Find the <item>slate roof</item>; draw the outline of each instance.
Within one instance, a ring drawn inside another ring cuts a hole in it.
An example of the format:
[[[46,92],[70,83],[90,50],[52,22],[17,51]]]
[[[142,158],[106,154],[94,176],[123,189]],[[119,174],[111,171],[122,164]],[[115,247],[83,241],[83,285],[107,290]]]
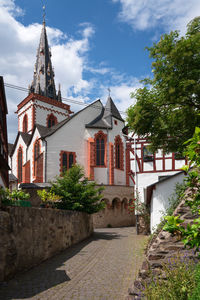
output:
[[[30,93],[34,93],[48,97],[56,100],[61,101],[61,97],[60,86],[59,89],[58,94],[57,96],[56,91],[54,79],[54,71],[52,65],[51,58],[51,54],[48,43],[45,21],[43,23],[40,39],[35,66],[34,71],[33,80],[31,86],[29,87],[29,91]]]
[[[87,109],[88,107],[96,105],[94,104],[98,102],[102,103],[101,102],[100,100],[96,100],[96,101],[92,103],[76,113],[75,113],[71,116],[58,123],[50,128],[48,128],[44,126],[37,124],[36,123],[36,128],[37,128],[40,134],[42,139],[51,135],[55,133],[56,131],[67,123],[69,122],[83,111]]]
[[[12,151],[14,144],[8,143],[8,154],[9,156],[12,152]]]
[[[28,145],[32,135],[27,133],[21,132],[20,133],[20,134],[22,137],[26,145]]]
[[[88,124],[86,124],[86,128],[97,128],[108,129],[112,129],[112,117],[113,117],[123,122],[124,122],[120,114],[111,97],[109,96],[106,103],[105,108],[102,108],[100,115]]]
[[[12,173],[10,173],[9,176],[9,182],[13,182],[18,181],[17,177]]]
[[[10,154],[9,152],[10,156],[12,156],[16,147],[19,137],[21,136],[24,141],[26,145],[28,145],[32,137],[32,134],[25,133],[21,132],[18,132],[15,142],[12,148]],[[11,143],[10,145],[12,145]]]

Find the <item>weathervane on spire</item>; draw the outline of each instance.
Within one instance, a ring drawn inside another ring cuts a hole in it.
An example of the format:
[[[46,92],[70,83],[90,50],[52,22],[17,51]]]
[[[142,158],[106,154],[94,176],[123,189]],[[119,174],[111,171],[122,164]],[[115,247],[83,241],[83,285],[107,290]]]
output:
[[[110,98],[111,93],[111,89],[109,88],[107,89],[109,94],[108,94]]]
[[[43,23],[45,23],[46,9],[46,7],[44,1],[43,2]]]

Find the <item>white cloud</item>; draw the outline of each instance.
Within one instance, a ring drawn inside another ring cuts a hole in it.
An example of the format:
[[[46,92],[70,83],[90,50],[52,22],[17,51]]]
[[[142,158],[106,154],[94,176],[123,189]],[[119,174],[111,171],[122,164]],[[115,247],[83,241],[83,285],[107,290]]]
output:
[[[162,25],[168,30],[173,30],[177,29],[184,33],[186,28],[187,23],[192,19],[200,14],[200,0],[137,0],[111,0],[115,3],[120,2],[121,4],[121,11],[119,15],[120,19],[125,22],[131,25],[134,30],[145,30],[154,27]]]
[[[0,0],[0,39],[1,43],[0,52],[0,59],[1,73],[4,77],[4,82],[24,87],[28,87],[32,80],[37,48],[39,43],[39,39],[41,31],[41,24],[32,24],[25,26],[14,18],[22,12],[21,8],[16,7],[14,1],[10,0]],[[48,40],[52,51],[52,63],[55,69],[55,73],[56,87],[60,82],[63,97],[67,97],[71,96],[71,91],[79,94],[83,93],[82,101],[87,99],[84,91],[88,92],[92,85],[88,81],[83,79],[83,72],[84,68],[87,63],[87,54],[90,47],[89,40],[94,33],[94,29],[91,24],[81,24],[79,32],[80,38],[75,40],[71,38],[67,40],[67,36],[61,31],[55,28],[47,27]],[[27,95],[27,93],[17,91],[6,88],[6,92],[9,111],[8,122],[9,140],[13,140],[16,133],[17,123],[17,116],[13,114],[17,110],[17,106]],[[72,109],[77,109],[77,106],[72,105]],[[76,96],[80,98],[81,95]]]
[[[124,112],[126,112],[127,108],[135,103],[135,99],[131,98],[130,95],[133,92],[137,89],[142,87],[142,85],[137,78],[127,78],[122,76],[120,80],[118,76],[118,81],[115,86],[114,84],[110,86],[111,93],[111,97],[114,101],[119,111]],[[101,85],[101,97],[104,103],[106,102],[108,95],[108,89],[105,85]],[[126,114],[122,114],[122,118],[126,118]],[[112,77],[117,77],[114,73]]]

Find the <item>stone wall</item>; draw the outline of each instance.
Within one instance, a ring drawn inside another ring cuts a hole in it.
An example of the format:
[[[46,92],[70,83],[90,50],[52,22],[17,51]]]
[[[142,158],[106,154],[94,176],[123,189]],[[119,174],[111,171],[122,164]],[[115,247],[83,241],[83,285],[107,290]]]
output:
[[[135,226],[135,215],[130,215],[128,211],[128,205],[129,201],[133,199],[134,191],[133,187],[116,185],[97,185],[105,187],[102,193],[102,200],[106,202],[106,208],[103,210],[93,215],[94,228],[105,228],[110,225],[113,227]],[[39,207],[41,203],[41,200],[37,193],[38,190],[50,187],[50,184],[22,184],[20,187],[26,192],[30,194],[30,201],[33,207]]]
[[[102,201],[106,201],[106,205],[105,209],[93,215],[93,218],[94,228],[104,228],[109,226],[113,227],[134,226],[135,226],[135,215],[128,212],[128,204],[133,198],[134,193],[133,188],[134,187],[123,186],[105,185],[104,188]]]
[[[19,207],[9,207],[4,210],[0,210],[0,281],[3,281],[12,277],[16,272],[28,269],[34,266],[76,243],[90,236],[93,231],[92,217],[84,213],[52,209],[27,208]]]
[[[141,292],[146,284],[151,283],[151,276],[154,275],[166,279],[166,275],[163,271],[163,263],[167,262],[171,257],[177,256],[177,254],[182,255],[187,251],[187,257],[194,259],[194,254],[193,250],[188,250],[184,248],[184,245],[176,235],[173,235],[168,232],[161,230],[158,235],[154,237],[152,241],[149,245],[147,250],[146,259],[143,263],[137,279],[129,290],[129,295],[126,300],[136,300],[143,299]],[[188,223],[192,223],[196,216],[192,214],[189,207],[185,206],[184,200],[182,201],[177,208],[174,213],[175,216],[180,215],[183,220],[185,222],[181,224],[186,227]]]

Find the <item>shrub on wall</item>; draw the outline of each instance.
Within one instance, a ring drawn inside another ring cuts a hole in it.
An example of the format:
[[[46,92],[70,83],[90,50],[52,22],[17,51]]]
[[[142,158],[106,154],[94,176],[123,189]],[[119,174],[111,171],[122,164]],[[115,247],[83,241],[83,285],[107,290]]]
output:
[[[57,177],[56,181],[52,183],[51,192],[60,197],[60,202],[56,203],[56,207],[60,209],[75,210],[84,212],[92,214],[97,212],[105,207],[105,202],[100,201],[102,197],[101,193],[104,188],[102,187],[98,188],[95,182],[89,181],[87,177],[85,177],[83,169],[79,165],[75,165],[65,172],[62,177]]]
[[[31,205],[32,204],[28,201],[27,201],[30,197],[30,195],[29,194],[24,192],[20,190],[13,190],[12,192],[7,189],[0,189],[0,195],[2,202],[3,205],[19,206],[30,207]]]

